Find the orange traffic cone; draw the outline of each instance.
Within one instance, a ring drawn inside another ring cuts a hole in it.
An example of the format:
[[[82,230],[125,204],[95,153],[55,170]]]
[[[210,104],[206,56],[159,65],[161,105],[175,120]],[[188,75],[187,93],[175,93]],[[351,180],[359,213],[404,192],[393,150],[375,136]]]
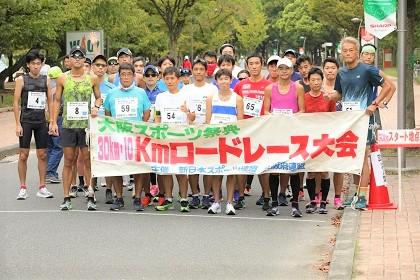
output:
[[[381,155],[379,149],[375,143],[371,147],[371,155],[370,153],[371,161],[370,186],[368,210],[377,209],[384,209],[382,210],[391,209],[397,209],[397,205],[391,202],[390,201],[388,191],[386,184],[385,172]]]

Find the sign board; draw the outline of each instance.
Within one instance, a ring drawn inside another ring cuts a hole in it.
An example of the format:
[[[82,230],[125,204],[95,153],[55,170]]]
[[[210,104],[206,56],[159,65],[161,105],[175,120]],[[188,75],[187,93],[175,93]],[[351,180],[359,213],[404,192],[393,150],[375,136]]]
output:
[[[378,135],[377,136],[378,146],[381,148],[387,148],[410,147],[420,147],[420,130],[412,129],[400,129],[396,130],[377,130]]]
[[[392,32],[397,29],[396,22],[396,0],[364,0],[364,8],[365,26],[368,32],[381,39]]]
[[[93,50],[93,46],[90,39],[91,34],[95,36],[98,42],[97,43],[98,54],[104,54],[104,34],[102,30],[93,30],[91,31],[70,31],[66,32],[66,53],[68,54],[73,47],[78,46],[86,50],[86,56],[93,59],[94,54]]]

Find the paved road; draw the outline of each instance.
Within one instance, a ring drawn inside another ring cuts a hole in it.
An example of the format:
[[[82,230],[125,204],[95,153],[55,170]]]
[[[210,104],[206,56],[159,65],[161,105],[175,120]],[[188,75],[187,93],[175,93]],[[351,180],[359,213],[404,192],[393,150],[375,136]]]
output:
[[[255,204],[259,188],[255,181],[253,195],[248,200],[247,208],[234,217],[224,215],[210,216],[203,210],[196,210],[189,214],[182,214],[176,210],[163,213],[158,213],[150,208],[139,214],[132,211],[130,205],[122,212],[110,212],[104,202],[104,190],[97,193],[99,212],[86,212],[84,198],[73,199],[73,212],[59,212],[58,207],[62,199],[61,185],[50,185],[50,190],[54,192],[55,198],[46,200],[36,197],[36,190],[32,186],[29,190],[30,197],[25,201],[17,201],[17,157],[13,156],[0,161],[0,172],[3,184],[2,193],[0,197],[0,263],[1,279],[191,279],[325,279],[327,275],[317,270],[316,265],[320,263],[323,254],[329,251],[329,241],[336,231],[330,223],[330,218],[339,212],[331,209],[328,215],[306,215],[301,219],[294,219],[289,216],[289,207],[283,207],[280,216],[269,218]],[[36,161],[31,154],[28,185],[35,186],[37,182],[34,166]],[[130,201],[127,194],[126,203]]]

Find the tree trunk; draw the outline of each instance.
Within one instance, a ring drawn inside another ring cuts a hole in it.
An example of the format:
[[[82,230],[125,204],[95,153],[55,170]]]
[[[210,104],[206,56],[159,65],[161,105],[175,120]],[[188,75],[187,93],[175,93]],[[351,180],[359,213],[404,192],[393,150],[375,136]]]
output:
[[[170,57],[171,55],[174,59],[178,60],[177,57],[177,43],[178,37],[172,32],[170,34],[169,43]]]
[[[9,63],[9,67],[1,72],[0,73],[0,89],[3,89],[4,87],[4,83],[5,79],[14,73],[19,70],[19,68],[23,66],[25,62],[26,53],[20,59],[10,66],[10,62]],[[9,60],[12,61],[11,59]]]
[[[414,58],[414,47],[415,25],[415,17],[416,5],[415,0],[407,0],[407,39],[406,46],[408,53],[408,60],[406,66],[407,71],[406,74],[407,74],[405,82],[406,94],[406,127],[411,129],[416,127],[415,118],[415,107],[413,79],[413,72],[415,59]]]
[[[13,63],[13,54],[12,52],[8,54],[8,59],[9,63],[8,68],[12,69]],[[9,73],[8,80],[9,82],[13,82],[13,74],[15,71],[12,72],[11,70]]]

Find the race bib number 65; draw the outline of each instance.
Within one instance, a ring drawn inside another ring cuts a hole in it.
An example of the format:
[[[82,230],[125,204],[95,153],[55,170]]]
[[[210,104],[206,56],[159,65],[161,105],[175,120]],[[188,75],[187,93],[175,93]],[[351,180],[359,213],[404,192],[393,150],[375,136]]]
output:
[[[250,116],[256,117],[260,116],[262,108],[263,102],[264,101],[259,99],[253,98],[245,97],[243,98],[244,104],[244,114]]]

